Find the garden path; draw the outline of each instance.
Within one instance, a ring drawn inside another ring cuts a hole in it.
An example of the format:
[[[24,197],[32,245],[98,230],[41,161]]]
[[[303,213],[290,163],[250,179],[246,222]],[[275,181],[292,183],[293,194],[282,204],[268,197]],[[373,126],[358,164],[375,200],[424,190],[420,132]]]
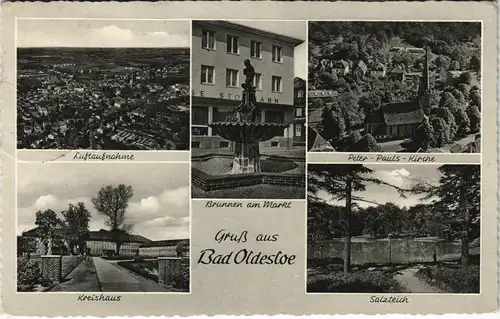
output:
[[[75,292],[96,292],[100,291],[99,286],[98,279],[96,275],[96,271],[93,263],[90,259],[86,261],[82,261],[65,279],[69,279],[64,281],[52,288],[50,291]]]
[[[419,265],[414,267],[408,268],[397,272],[399,273],[393,277],[402,285],[412,293],[439,293],[443,292],[443,291],[429,284],[420,278],[416,277],[416,274],[420,269]]]
[[[101,291],[106,292],[138,292],[142,291],[149,292],[169,291],[166,288],[155,282],[131,273],[117,265],[116,263],[112,263],[99,257],[93,257],[94,264],[101,288]]]

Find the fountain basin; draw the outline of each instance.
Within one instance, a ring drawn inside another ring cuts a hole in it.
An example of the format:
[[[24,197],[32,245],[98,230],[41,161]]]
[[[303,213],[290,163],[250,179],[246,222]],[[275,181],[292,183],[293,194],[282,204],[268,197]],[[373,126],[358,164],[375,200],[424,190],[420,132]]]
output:
[[[248,187],[258,185],[271,185],[275,187],[294,187],[305,188],[305,158],[301,157],[287,157],[271,155],[262,155],[260,161],[262,170],[259,172],[234,174],[232,171],[234,163],[232,154],[205,154],[192,157],[192,182],[193,186],[204,192],[208,192],[227,189],[235,189],[239,187]]]
[[[255,143],[269,140],[276,136],[282,135],[284,129],[290,125],[289,123],[243,122],[232,122],[228,121],[226,122],[215,122],[209,125],[214,133],[227,140],[239,143]]]

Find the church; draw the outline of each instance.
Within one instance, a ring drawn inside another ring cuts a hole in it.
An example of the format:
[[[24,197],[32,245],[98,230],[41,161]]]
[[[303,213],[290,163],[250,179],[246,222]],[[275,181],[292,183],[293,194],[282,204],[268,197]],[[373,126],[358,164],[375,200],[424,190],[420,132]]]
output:
[[[381,107],[374,110],[366,117],[364,127],[365,133],[369,133],[378,141],[384,141],[407,138],[411,136],[426,117],[424,110],[429,110],[430,106],[429,97],[430,90],[429,71],[429,53],[427,48],[425,49],[424,68],[420,82],[417,100],[383,104]]]

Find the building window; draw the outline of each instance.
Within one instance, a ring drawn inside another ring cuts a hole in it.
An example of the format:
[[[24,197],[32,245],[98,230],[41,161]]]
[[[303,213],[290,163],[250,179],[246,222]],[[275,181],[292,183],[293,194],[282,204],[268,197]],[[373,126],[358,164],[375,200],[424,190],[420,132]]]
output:
[[[238,85],[238,70],[228,69],[226,69],[226,86],[231,87],[237,87]]]
[[[303,115],[303,110],[300,106],[299,108],[296,108],[295,111],[295,116],[298,117],[302,117]]]
[[[235,54],[239,54],[239,41],[238,37],[236,37],[228,35],[227,38],[227,53]]]
[[[201,65],[201,83],[204,84],[214,84],[214,67],[212,66]]]
[[[262,43],[260,42],[255,41],[251,41],[251,56],[252,58],[256,58],[260,59],[262,58],[261,51]]]
[[[265,114],[265,122],[272,123],[284,123],[285,117],[284,112],[276,111],[266,111]]]
[[[206,29],[202,30],[202,48],[207,49],[215,50],[215,33],[214,31],[204,30]]]
[[[194,136],[208,136],[208,126],[191,126],[191,135]],[[195,146],[194,148],[196,148]]]
[[[272,92],[282,92],[282,78],[277,76],[272,76]]]
[[[192,125],[208,125],[209,119],[209,108],[207,107],[192,106],[191,110],[192,118]]]
[[[302,135],[302,126],[301,124],[297,124],[295,127],[295,136],[297,137],[301,137]]]
[[[262,89],[261,74],[259,73],[255,73],[254,76],[253,81],[253,85],[257,91]]]
[[[213,107],[213,122],[217,122],[230,121],[230,119],[233,115],[234,113],[234,109],[230,107]]]
[[[272,53],[272,58],[273,62],[283,63],[283,48],[279,46],[273,46]]]

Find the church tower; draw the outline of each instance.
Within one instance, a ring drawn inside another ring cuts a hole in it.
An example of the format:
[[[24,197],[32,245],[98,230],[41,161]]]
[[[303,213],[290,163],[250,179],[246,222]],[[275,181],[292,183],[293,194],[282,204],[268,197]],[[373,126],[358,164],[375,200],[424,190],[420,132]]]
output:
[[[418,97],[419,105],[427,115],[430,110],[430,91],[429,68],[429,50],[427,45],[425,51],[424,64],[422,76],[420,82],[418,93]]]

